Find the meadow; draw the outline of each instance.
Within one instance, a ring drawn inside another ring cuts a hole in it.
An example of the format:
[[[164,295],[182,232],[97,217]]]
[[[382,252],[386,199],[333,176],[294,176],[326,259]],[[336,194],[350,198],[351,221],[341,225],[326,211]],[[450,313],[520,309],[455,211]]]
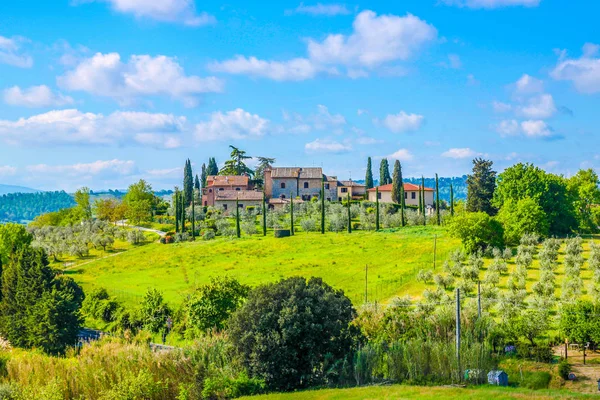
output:
[[[407,294],[419,297],[425,285],[413,280],[420,269],[433,269],[435,245],[437,269],[441,269],[442,263],[450,253],[460,247],[460,242],[448,236],[443,228],[432,226],[416,226],[393,230],[385,230],[377,232],[357,231],[350,233],[328,233],[324,234],[299,232],[294,237],[275,239],[270,231],[268,236],[244,236],[240,239],[220,238],[209,241],[200,240],[166,245],[155,243],[133,248],[116,256],[88,262],[80,267],[72,267],[65,271],[88,291],[94,287],[103,287],[126,303],[136,304],[150,287],[162,290],[166,301],[178,305],[195,287],[209,282],[211,277],[227,275],[237,279],[243,283],[253,286],[291,276],[320,277],[335,288],[343,289],[355,304],[363,303],[365,295],[365,266],[368,266],[367,296],[369,301],[385,302],[394,296]]]

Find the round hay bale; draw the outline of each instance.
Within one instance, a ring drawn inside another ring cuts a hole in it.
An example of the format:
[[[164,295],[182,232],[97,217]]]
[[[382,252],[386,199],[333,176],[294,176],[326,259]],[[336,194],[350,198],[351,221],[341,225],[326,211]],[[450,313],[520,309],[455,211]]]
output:
[[[279,238],[290,237],[291,235],[291,231],[288,229],[276,229],[274,232],[274,234],[275,238]]]

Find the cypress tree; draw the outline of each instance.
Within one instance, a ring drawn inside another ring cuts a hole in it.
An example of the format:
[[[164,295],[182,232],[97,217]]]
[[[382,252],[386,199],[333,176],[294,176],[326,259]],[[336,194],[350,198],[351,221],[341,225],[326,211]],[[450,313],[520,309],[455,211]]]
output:
[[[325,232],[325,198],[324,185],[324,181],[322,181],[321,196],[321,233],[324,234]]]
[[[422,186],[418,185],[418,211],[419,215],[421,215],[423,211],[423,204],[421,193],[421,187]]]
[[[368,157],[366,173],[365,182],[366,190],[372,189],[374,185],[373,180],[372,166],[371,157]]]
[[[199,191],[201,187],[200,184],[200,182],[198,174],[196,174],[195,177],[194,185],[194,189],[198,190]]]
[[[240,238],[241,236],[240,224],[239,205],[239,198],[236,198],[236,234],[237,238]]]
[[[181,232],[184,233],[185,231],[185,227],[186,217],[185,219],[186,213],[185,215],[186,211],[185,203],[184,194],[182,191],[180,194],[180,198],[181,218]]]
[[[192,221],[191,219],[192,227],[192,240],[195,240],[195,198],[192,202],[191,206],[192,208]]]
[[[453,186],[451,183],[450,188],[450,212],[451,216],[454,216],[454,199]]]
[[[179,217],[180,213],[179,206],[179,193],[177,188],[175,188],[175,191],[173,199],[174,201],[174,206],[175,226],[175,232],[178,233],[179,231]]]
[[[347,200],[348,224],[348,228],[347,226],[348,233],[352,233],[352,229],[351,212],[350,195],[349,191],[347,194]]]
[[[436,194],[436,212],[437,222],[438,226],[441,225],[440,208],[439,186],[438,174],[436,172],[435,176]]]
[[[425,213],[426,208],[425,191],[424,182],[424,178],[422,175],[422,181],[421,188],[423,200],[423,220],[425,226],[426,224],[426,211]]]
[[[184,196],[184,205],[188,205],[192,202],[193,196],[193,189],[194,185],[193,174],[191,164],[191,162],[188,158],[185,163],[184,172],[183,188]]]
[[[392,180],[389,171],[389,165],[388,160],[385,158],[381,160],[380,169],[380,177],[379,186],[386,185],[392,183]]]
[[[213,156],[213,158],[209,158],[209,162],[207,170],[207,176],[211,176],[218,175],[218,166],[216,162],[216,160]]]
[[[267,212],[266,201],[265,193],[263,191],[262,208],[263,236],[266,236],[267,232],[266,215]]]
[[[392,183],[392,201],[397,204],[401,204],[401,180],[400,163],[397,159],[394,164]]]
[[[202,188],[205,188],[207,184],[207,169],[206,164],[203,163],[201,169],[201,182]]]
[[[294,234],[294,212],[293,203],[294,205],[293,198],[294,200],[293,191],[290,195],[290,208],[291,228],[291,232],[290,230],[292,237]]]
[[[376,191],[376,229],[377,231],[380,229],[379,214],[379,190],[377,186]]]

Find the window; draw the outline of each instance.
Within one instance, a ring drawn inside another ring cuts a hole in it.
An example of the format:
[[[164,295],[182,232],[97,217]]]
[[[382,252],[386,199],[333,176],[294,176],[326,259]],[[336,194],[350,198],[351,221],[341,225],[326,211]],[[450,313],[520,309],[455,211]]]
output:
[[[283,193],[280,197],[281,199],[285,199],[286,197]]]
[[[413,192],[411,194],[411,199],[416,199],[416,194],[417,193]]]
[[[219,188],[219,191],[223,191],[225,189],[223,188]]]
[[[207,206],[207,201],[204,201],[204,206]]]
[[[213,190],[211,189],[209,189],[209,193],[212,193]]]
[[[325,200],[330,201],[331,201],[331,198],[329,197]]]
[[[227,210],[227,204],[223,204],[223,209],[226,210]]]
[[[304,182],[303,187],[305,188],[303,189],[308,189],[309,187],[309,182]]]
[[[379,192],[378,195],[378,199],[381,199],[382,197],[382,193]]]
[[[240,203],[238,204],[238,208],[239,208],[243,209],[243,205],[244,204]]]
[[[329,183],[325,184],[325,189],[328,190],[330,189],[330,185],[328,184]]]
[[[282,189],[285,189],[286,187],[285,181],[284,183],[283,181],[280,185],[281,190]]]
[[[238,191],[242,190],[238,187],[234,190]]]
[[[343,193],[347,193],[348,192],[348,188],[343,187],[342,189],[341,187],[341,192]]]

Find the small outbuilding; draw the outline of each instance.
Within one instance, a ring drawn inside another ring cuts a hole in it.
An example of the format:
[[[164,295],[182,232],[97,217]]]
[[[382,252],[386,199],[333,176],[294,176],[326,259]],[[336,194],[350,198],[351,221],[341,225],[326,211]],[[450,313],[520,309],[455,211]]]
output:
[[[488,373],[488,383],[492,385],[501,386],[508,386],[508,377],[507,373],[501,370],[493,370]]]

